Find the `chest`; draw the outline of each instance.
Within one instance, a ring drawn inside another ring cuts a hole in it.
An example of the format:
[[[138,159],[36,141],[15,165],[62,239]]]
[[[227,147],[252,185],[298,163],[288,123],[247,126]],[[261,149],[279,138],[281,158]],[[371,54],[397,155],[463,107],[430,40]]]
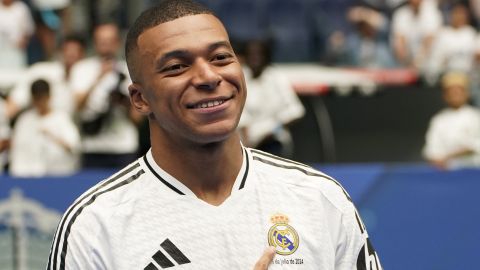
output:
[[[336,229],[323,219],[321,214],[308,211],[308,205],[304,209],[293,206],[298,204],[290,198],[271,196],[247,196],[229,201],[220,207],[213,207],[200,203],[194,203],[190,200],[181,200],[174,203],[160,205],[153,202],[144,202],[126,212],[127,216],[119,215],[112,219],[111,226],[117,228],[108,236],[111,241],[110,257],[117,258],[111,262],[113,269],[142,269],[151,264],[158,269],[173,267],[177,269],[251,269],[267,245],[276,246],[277,254],[270,269],[334,269],[334,262]]]

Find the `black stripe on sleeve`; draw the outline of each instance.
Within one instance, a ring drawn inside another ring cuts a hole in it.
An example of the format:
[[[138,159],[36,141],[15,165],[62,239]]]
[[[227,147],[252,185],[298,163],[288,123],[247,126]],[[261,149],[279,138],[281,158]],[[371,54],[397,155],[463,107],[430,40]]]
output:
[[[309,167],[306,168],[297,166],[292,164],[293,165],[288,165],[280,164],[276,162],[265,159],[262,158],[254,155],[252,159],[260,161],[266,164],[286,169],[292,169],[297,170],[309,176],[312,176],[324,178],[331,181],[341,188],[341,189],[345,196],[349,201],[353,203],[352,199],[350,197],[342,185],[332,178],[327,176],[323,174],[313,172],[306,169],[310,169],[314,170],[313,168]],[[357,212],[355,210],[355,217],[360,230],[363,235],[364,232],[364,227],[361,222]]]
[[[291,169],[299,171],[305,174],[305,175],[319,177],[326,179],[331,181],[341,188],[342,191],[346,197],[351,203],[352,201],[350,197],[343,187],[335,180],[334,179],[323,174],[313,172],[309,170],[306,170],[310,168],[306,168],[295,165],[288,165],[282,164],[262,158],[254,155],[253,159],[269,165],[281,168],[287,169]]]
[[[72,216],[66,228],[61,252],[60,257],[60,270],[65,270],[65,262],[67,253],[68,243],[68,237],[70,233],[72,225],[73,225],[76,219],[82,212],[85,208],[93,203],[99,196],[103,194],[114,190],[130,183],[139,178],[144,172],[143,168],[137,172],[137,173],[115,185],[107,189],[97,193],[92,196],[86,203],[79,207],[75,213]]]
[[[174,244],[168,239],[165,240],[165,241],[161,243],[161,247],[179,264],[185,264],[190,263],[190,261]]]
[[[291,160],[277,156],[276,156],[272,154],[255,149],[250,149],[253,153],[274,159],[288,163],[290,163],[299,166],[309,168],[311,168],[312,167],[305,164]]]
[[[57,261],[59,245],[62,234],[63,236],[63,231],[65,223],[68,219],[72,211],[86,198],[90,196],[102,188],[103,188],[111,183],[116,181],[134,170],[141,165],[137,162],[122,170],[111,178],[101,183],[95,188],[89,192],[80,197],[68,210],[59,224],[57,233],[56,234],[56,239],[54,236],[54,241],[52,241],[51,252],[48,261],[47,270],[57,270]],[[53,269],[52,266],[52,260],[53,262]]]
[[[363,226],[359,216],[356,210],[355,211],[355,217],[361,232],[362,235],[364,232],[364,226]]]

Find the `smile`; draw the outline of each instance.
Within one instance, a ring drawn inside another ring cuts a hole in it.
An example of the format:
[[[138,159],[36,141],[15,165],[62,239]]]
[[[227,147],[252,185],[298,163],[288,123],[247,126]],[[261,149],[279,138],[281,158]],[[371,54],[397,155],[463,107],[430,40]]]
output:
[[[191,109],[198,109],[211,108],[219,106],[226,102],[229,99],[220,99],[216,100],[204,101],[194,104],[186,106]]]
[[[214,100],[216,101],[211,101],[194,105],[193,109],[194,108],[196,109],[199,108],[209,108],[221,105],[222,104],[226,101],[224,100]]]

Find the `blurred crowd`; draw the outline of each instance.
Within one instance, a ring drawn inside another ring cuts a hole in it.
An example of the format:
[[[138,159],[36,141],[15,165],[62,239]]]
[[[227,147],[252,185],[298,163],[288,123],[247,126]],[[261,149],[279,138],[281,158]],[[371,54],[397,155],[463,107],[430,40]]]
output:
[[[480,119],[476,106],[480,106],[480,1],[476,0],[338,0],[277,0],[274,7],[285,6],[292,15],[270,19],[277,26],[288,24],[289,32],[269,27],[264,32],[259,25],[250,25],[258,17],[265,19],[269,17],[253,7],[273,1],[226,0],[222,1],[202,1],[217,12],[230,32],[235,49],[244,65],[249,94],[239,128],[245,145],[257,148],[286,157],[292,155],[292,141],[288,130],[289,124],[305,115],[305,110],[285,76],[276,70],[272,62],[287,61],[314,61],[323,65],[358,67],[372,69],[406,68],[416,71],[424,83],[442,88],[448,111],[433,119],[426,137],[425,158],[437,166],[446,168],[453,164],[480,164]],[[107,167],[111,168],[122,167],[144,153],[149,149],[147,120],[132,109],[129,102],[127,88],[130,80],[122,52],[123,36],[131,21],[141,10],[156,1],[30,0],[0,0],[0,170],[5,169],[14,176],[35,176],[71,174],[82,168]],[[297,35],[307,30],[295,21],[308,13],[294,12],[300,1],[306,4],[301,8],[308,10],[308,5],[326,7],[328,3],[341,6],[342,16],[331,17],[326,24],[328,13],[318,14],[310,24],[323,26],[322,37],[315,40],[321,45],[302,47],[304,38]],[[243,10],[251,15],[236,20],[235,12]],[[296,58],[294,52],[309,56]],[[247,26],[245,31],[238,27],[239,23]]]

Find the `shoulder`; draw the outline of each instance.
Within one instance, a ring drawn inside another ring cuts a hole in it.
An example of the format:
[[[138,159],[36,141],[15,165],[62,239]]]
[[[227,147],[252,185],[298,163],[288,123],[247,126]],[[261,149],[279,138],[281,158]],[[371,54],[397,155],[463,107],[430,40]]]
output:
[[[250,149],[250,151],[255,168],[261,179],[267,181],[274,181],[276,185],[280,185],[288,189],[294,193],[302,194],[302,196],[310,197],[317,200],[325,199],[342,212],[344,212],[353,205],[350,197],[341,184],[334,178],[305,164],[282,158],[254,149]]]
[[[467,105],[462,108],[461,109],[461,113],[466,115],[474,119],[480,120],[480,110],[472,106],[468,105]]]
[[[92,56],[92,57],[85,58],[83,59],[78,61],[73,67],[74,70],[87,70],[91,69],[91,68],[99,65],[100,63],[99,59],[96,57]]]
[[[431,123],[435,123],[444,121],[448,116],[452,114],[452,110],[449,108],[446,108],[442,109],[436,113],[435,113],[431,119]]]
[[[34,119],[34,121],[37,121],[37,116],[36,112],[32,109],[30,109],[24,112],[19,115],[16,123],[14,126],[14,127],[19,126],[23,123],[28,122],[33,120],[30,119]]]
[[[412,16],[414,14],[410,11],[412,10],[406,5],[400,7],[393,12],[393,18],[398,20],[399,19],[403,19],[403,18]]]
[[[111,210],[121,203],[125,197],[131,195],[134,191],[137,185],[141,180],[145,172],[138,160],[137,160],[113,175],[95,185],[78,197],[65,213],[65,218],[81,216],[82,213],[92,214],[98,217],[105,216],[109,214]]]
[[[474,27],[473,27],[469,25],[465,27],[462,30],[462,31],[471,36],[475,37],[477,36],[477,32]]]
[[[102,227],[107,225],[110,213],[115,205],[125,193],[131,192],[132,186],[136,184],[144,174],[144,170],[138,161],[132,163],[110,177],[93,186],[74,201],[64,214],[57,228],[50,255],[49,263],[57,264],[55,263],[65,264],[67,253],[73,258],[78,255],[82,256],[87,254],[87,250],[101,240],[98,234]]]
[[[22,1],[14,1],[14,2],[11,7],[13,9],[23,12],[30,12],[28,7],[27,4]]]
[[[74,123],[72,117],[67,113],[61,110],[55,110],[51,112],[48,117],[50,121],[54,121],[60,124],[67,124]]]

